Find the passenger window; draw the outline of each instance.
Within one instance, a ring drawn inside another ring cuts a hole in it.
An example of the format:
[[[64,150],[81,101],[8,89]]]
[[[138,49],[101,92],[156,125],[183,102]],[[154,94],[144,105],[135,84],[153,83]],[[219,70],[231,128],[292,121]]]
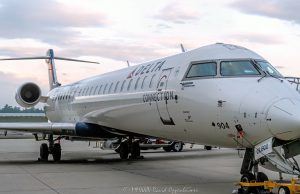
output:
[[[87,96],[89,91],[89,87],[88,87],[85,93],[85,96]]]
[[[118,81],[115,86],[114,93],[116,93],[119,83],[119,81]]]
[[[147,76],[145,76],[142,82],[141,89],[143,89],[145,84],[147,83],[145,83],[146,81]]]
[[[217,74],[217,64],[214,62],[209,62],[207,63],[202,63],[192,64],[186,76],[186,78],[202,77],[211,76],[216,76]]]
[[[149,86],[149,88],[152,88],[152,84],[153,86],[154,79],[156,75],[154,74],[151,79]]]
[[[120,91],[121,93],[123,91],[126,81],[127,80],[124,80],[121,86]]]
[[[97,85],[93,93],[93,95],[96,95],[97,90],[99,86]]]
[[[127,91],[129,91],[131,86],[131,84],[133,80],[134,79],[131,79],[128,84]]]
[[[80,89],[77,96],[80,96],[82,89]]]
[[[226,76],[241,76],[254,75],[258,75],[260,74],[251,61],[223,61],[225,62],[221,62],[221,75]]]
[[[135,87],[134,89],[136,90],[138,88],[139,80],[140,82],[140,77],[136,80]]]
[[[98,91],[98,95],[99,94],[101,93],[102,85],[101,85]]]
[[[111,83],[108,91],[108,94],[110,94],[113,86],[113,83]]]
[[[92,95],[93,87],[91,87],[89,94],[89,96]]]
[[[104,88],[103,93],[104,95],[106,93],[107,85],[109,84],[106,84]]]

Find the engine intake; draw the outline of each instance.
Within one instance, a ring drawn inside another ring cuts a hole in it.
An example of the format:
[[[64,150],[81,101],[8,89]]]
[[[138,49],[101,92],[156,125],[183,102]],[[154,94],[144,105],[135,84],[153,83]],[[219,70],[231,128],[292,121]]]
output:
[[[34,83],[30,82],[24,84],[18,88],[15,96],[16,102],[21,106],[27,108],[35,106],[40,100],[41,96],[41,91],[39,86]]]

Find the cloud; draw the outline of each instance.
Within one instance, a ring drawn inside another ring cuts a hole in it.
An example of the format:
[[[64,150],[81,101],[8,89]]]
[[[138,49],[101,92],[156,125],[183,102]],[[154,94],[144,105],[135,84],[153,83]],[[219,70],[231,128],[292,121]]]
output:
[[[71,41],[66,45],[60,45],[58,46],[32,39],[0,39],[0,56],[18,57],[35,56],[44,56],[46,52],[49,48],[53,48],[56,56],[76,58],[84,56],[92,56],[110,59],[117,61],[126,61],[128,60],[133,63],[139,63],[175,54],[181,51],[180,48],[180,43],[183,43],[187,50],[199,47],[199,42],[193,38],[182,35],[160,35],[145,38],[145,36],[137,37],[131,39],[124,37],[116,37],[112,39],[90,40],[75,39]]]
[[[267,0],[263,1],[257,0],[238,0],[232,4],[232,6],[243,12],[248,14],[252,14],[266,16],[294,22],[300,24],[300,16],[299,12],[300,8],[300,3],[299,1],[291,0]]]
[[[158,14],[155,15],[156,18],[169,22],[177,23],[182,24],[186,23],[189,21],[198,19],[199,15],[199,11],[197,11],[189,7],[182,5],[174,3],[171,3],[160,10]]]
[[[2,91],[1,94],[0,103],[0,107],[6,104],[17,106],[17,104],[15,100],[15,93],[18,87],[20,87],[23,83],[31,81],[35,82],[40,84],[41,82],[35,78],[29,78],[31,77],[24,78],[20,78],[16,76],[17,75],[11,73],[7,73],[0,71],[0,91]],[[39,85],[44,95],[47,91],[48,87],[49,86],[41,84],[43,85]]]
[[[18,39],[20,38],[12,39],[4,39],[0,38],[0,55],[3,56],[17,57],[28,56],[44,56],[49,48],[55,49],[56,50],[60,50],[60,48],[54,45],[39,41],[40,40],[30,39]]]
[[[153,60],[153,59],[165,56],[165,52],[163,51],[163,47],[161,47],[149,44],[138,44],[130,42],[127,43],[116,41],[109,40],[111,41],[100,41],[96,42],[92,41],[83,41],[76,43],[72,44],[63,51],[62,50],[62,55],[67,56],[95,56],[107,58],[119,61],[125,61],[129,60],[131,62],[144,62],[148,60]]]
[[[241,42],[248,42],[262,44],[279,44],[283,42],[283,41],[280,37],[276,36],[273,36],[269,34],[250,33],[235,33],[233,34],[227,35],[227,38],[235,40]]]
[[[136,37],[133,39],[127,39],[121,37],[113,39],[106,39],[95,41],[76,41],[70,42],[70,44],[62,50],[59,55],[64,56],[74,57],[83,56],[96,56],[110,59],[118,61],[128,61],[135,63],[140,63],[176,54],[181,52],[180,43],[183,43],[184,47],[188,49],[193,49],[202,45],[192,37],[187,37],[183,35],[162,35],[160,34],[156,36],[146,37],[144,36],[140,37]]]
[[[107,24],[108,21],[106,17],[100,13],[91,13],[83,10],[78,7],[71,6],[67,6],[54,0],[43,0],[39,1],[33,0],[28,0],[24,1],[20,0],[0,0],[0,22],[1,29],[0,32],[0,37],[9,39],[22,38],[38,39],[47,42],[67,42],[69,37],[80,36],[80,33],[74,29],[81,27],[101,27]]]

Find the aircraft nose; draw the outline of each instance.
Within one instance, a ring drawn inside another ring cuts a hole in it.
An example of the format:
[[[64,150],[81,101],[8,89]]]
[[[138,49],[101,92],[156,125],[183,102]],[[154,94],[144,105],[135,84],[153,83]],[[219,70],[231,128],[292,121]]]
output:
[[[267,124],[272,134],[276,137],[283,140],[288,140],[295,139],[300,137],[300,101],[296,99],[283,99],[275,103],[269,108],[266,119]]]

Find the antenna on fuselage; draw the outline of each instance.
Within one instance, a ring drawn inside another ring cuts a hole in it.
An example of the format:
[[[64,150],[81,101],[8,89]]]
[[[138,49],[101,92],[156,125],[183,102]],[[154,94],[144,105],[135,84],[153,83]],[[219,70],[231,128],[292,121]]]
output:
[[[186,50],[183,45],[182,43],[180,44],[181,50],[182,52],[186,52]]]
[[[70,61],[77,62],[92,63],[99,64],[99,62],[95,62],[91,61],[80,60],[69,58],[58,57],[54,56],[54,52],[53,49],[49,49],[47,52],[46,56],[30,57],[11,58],[6,58],[0,59],[0,61],[15,60],[30,60],[45,59],[46,62],[48,66],[49,85],[50,89],[51,90],[61,85],[58,81],[56,71],[54,59],[59,60]]]
[[[129,68],[130,66],[130,64],[128,60],[126,61],[128,66]]]

